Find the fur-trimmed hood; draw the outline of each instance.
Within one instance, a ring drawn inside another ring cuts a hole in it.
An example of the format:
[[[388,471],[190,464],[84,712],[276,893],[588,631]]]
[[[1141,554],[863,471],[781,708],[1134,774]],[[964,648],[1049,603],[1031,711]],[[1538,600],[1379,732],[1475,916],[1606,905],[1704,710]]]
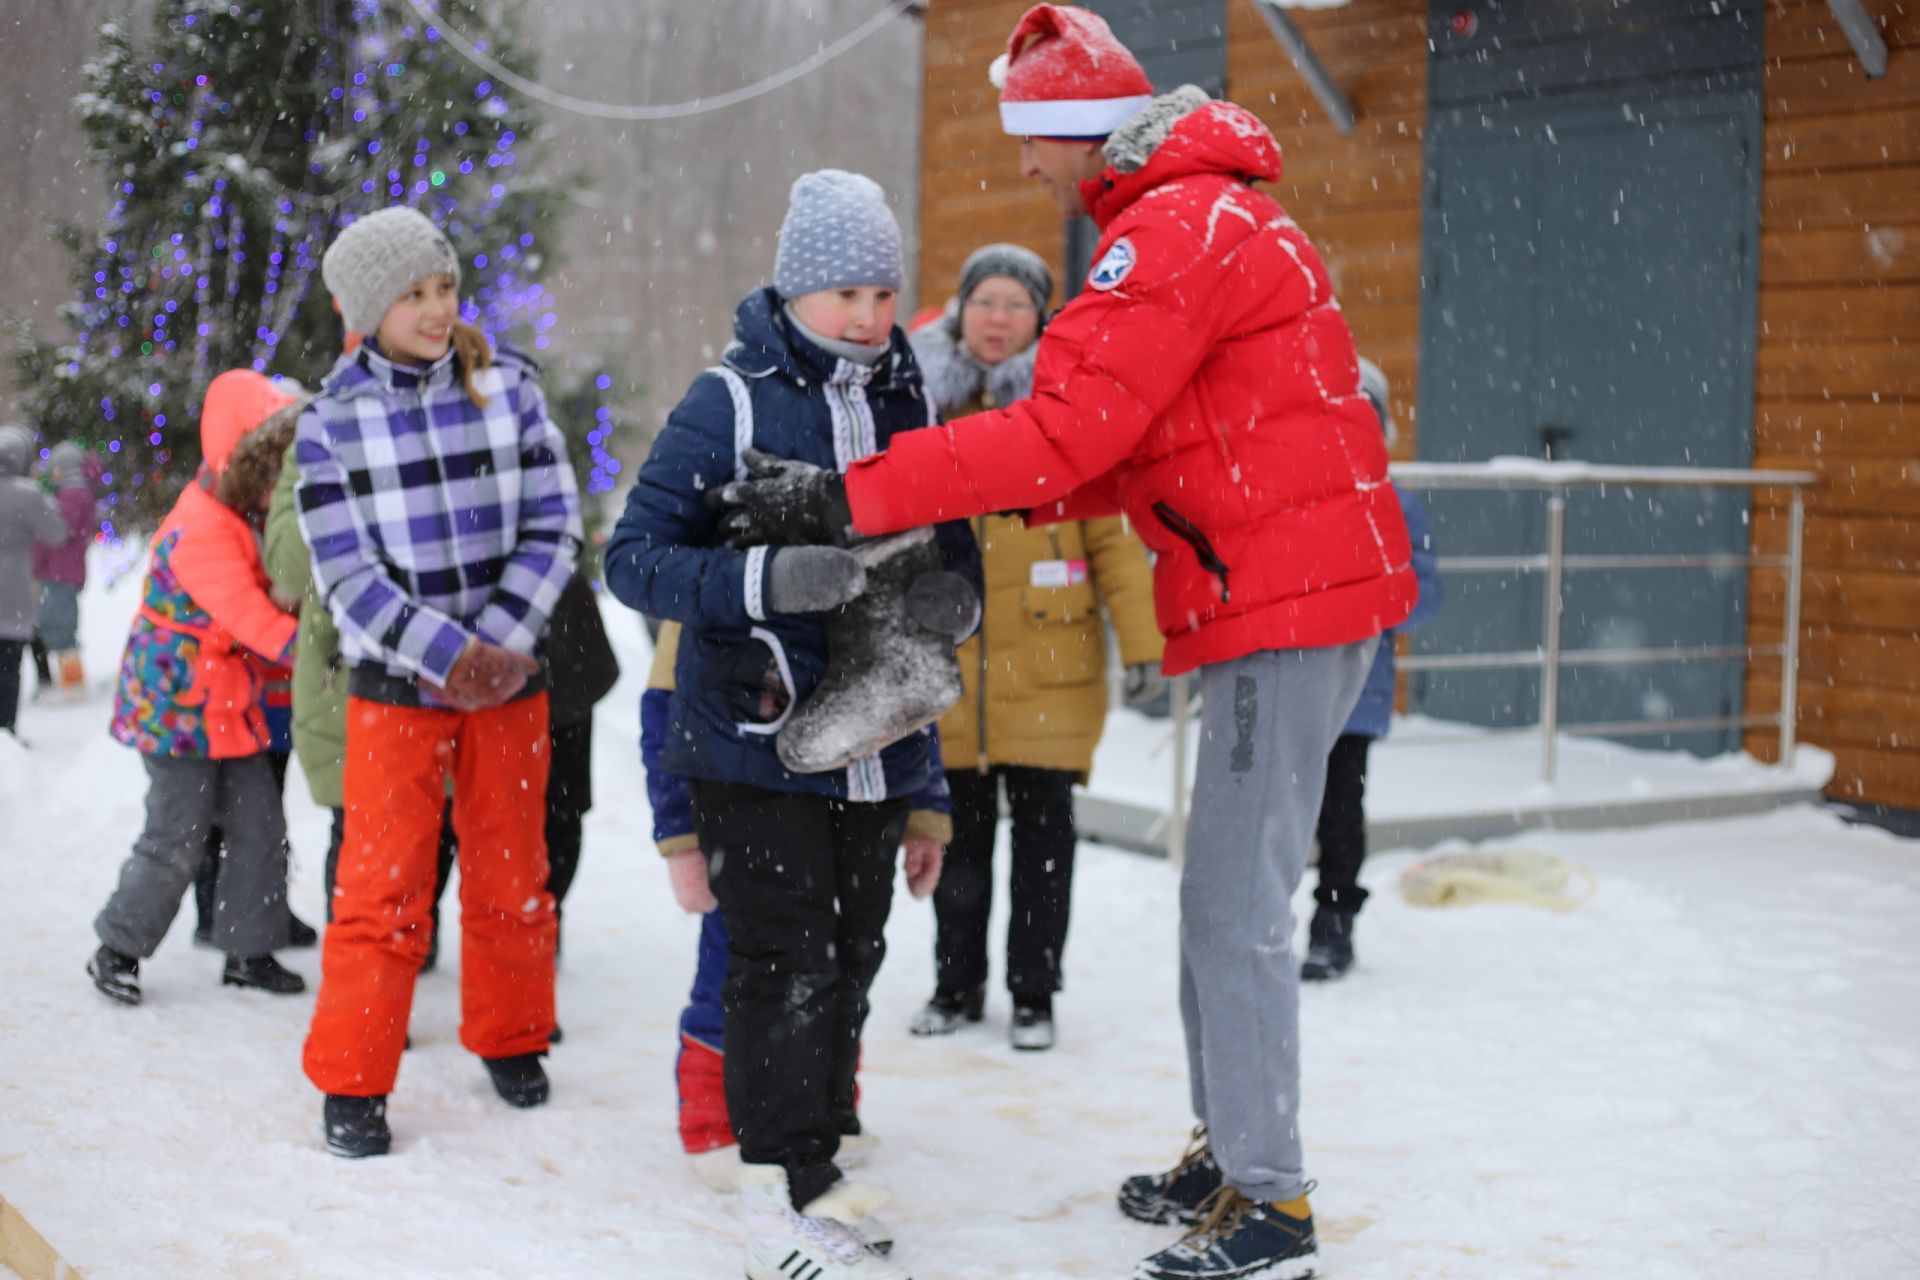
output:
[[[1196,86],[1187,85],[1158,97],[1111,135],[1102,148],[1110,168],[1080,186],[1090,216],[1103,226],[1146,192],[1165,183],[1197,174],[1226,174],[1248,182],[1278,180],[1282,170],[1280,147],[1267,127],[1254,114],[1230,102],[1212,99]]]
[[[963,415],[986,395],[996,408],[1030,396],[1038,341],[993,366],[984,365],[967,351],[961,339],[960,320],[956,306],[950,302],[943,316],[915,332],[909,338],[921,369],[925,385],[944,421]]]

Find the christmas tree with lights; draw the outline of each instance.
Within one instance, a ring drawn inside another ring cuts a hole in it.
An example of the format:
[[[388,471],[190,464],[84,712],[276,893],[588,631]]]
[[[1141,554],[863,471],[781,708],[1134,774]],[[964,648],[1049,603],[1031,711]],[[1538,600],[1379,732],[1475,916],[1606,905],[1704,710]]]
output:
[[[450,23],[502,64],[525,76],[533,70],[502,10],[466,0],[440,0],[431,21],[400,0],[159,0],[147,40],[107,23],[76,103],[93,157],[109,180],[110,205],[96,228],[63,228],[80,296],[64,309],[71,337],[60,344],[23,332],[15,357],[24,413],[45,447],[74,438],[99,455],[107,504],[103,535],[157,518],[198,466],[198,407],[210,378],[229,368],[251,367],[316,388],[343,348],[341,326],[319,277],[320,257],[340,229],[357,217],[399,202],[419,207],[445,229],[462,258],[467,320],[542,357],[557,319],[543,279],[569,184],[534,174],[521,162],[540,122],[445,41],[436,23]],[[596,370],[560,393],[570,409],[564,420],[585,493],[607,492],[619,467],[604,448],[614,428],[615,374]]]

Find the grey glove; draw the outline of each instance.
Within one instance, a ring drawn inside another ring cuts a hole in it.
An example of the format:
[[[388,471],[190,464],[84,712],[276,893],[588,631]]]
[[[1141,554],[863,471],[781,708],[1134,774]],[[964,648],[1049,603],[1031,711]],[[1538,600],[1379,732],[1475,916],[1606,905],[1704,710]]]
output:
[[[1162,673],[1158,661],[1130,665],[1125,672],[1123,686],[1125,704],[1133,706],[1157,699],[1167,689],[1168,681]]]
[[[718,524],[722,539],[735,549],[756,545],[845,545],[852,537],[852,521],[843,478],[839,473],[751,449],[742,454],[750,479],[728,483],[715,493],[713,501],[729,509]]]
[[[950,638],[956,645],[973,633],[980,623],[981,602],[971,583],[961,574],[946,569],[920,574],[909,587],[906,599],[906,612],[911,619],[927,629]]]
[[[766,574],[764,597],[767,608],[776,613],[816,613],[838,608],[859,596],[866,588],[866,572],[861,562],[850,551],[824,546],[784,547],[772,553]]]

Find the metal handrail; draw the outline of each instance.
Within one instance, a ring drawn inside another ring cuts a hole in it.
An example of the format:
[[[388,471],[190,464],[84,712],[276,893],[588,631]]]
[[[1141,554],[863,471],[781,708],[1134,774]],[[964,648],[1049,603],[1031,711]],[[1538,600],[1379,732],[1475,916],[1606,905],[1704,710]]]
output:
[[[1795,759],[1805,503],[1803,490],[1820,482],[1819,474],[1807,471],[1616,466],[1525,458],[1497,458],[1485,463],[1393,463],[1391,478],[1411,488],[1430,490],[1543,491],[1548,495],[1546,547],[1535,555],[1440,557],[1443,572],[1546,572],[1541,646],[1534,650],[1484,654],[1410,655],[1399,660],[1401,669],[1412,671],[1537,668],[1542,672],[1539,720],[1536,727],[1457,734],[1459,740],[1538,733],[1541,738],[1541,777],[1547,783],[1556,780],[1558,736],[1617,736],[1776,726],[1780,736],[1780,765],[1790,768]],[[1785,568],[1787,584],[1782,644],[1562,651],[1561,642],[1564,575],[1569,572],[1687,569]],[[1783,557],[1717,553],[1667,556],[1567,555],[1565,551],[1566,493],[1570,490],[1616,487],[1791,489],[1788,553]],[[1559,676],[1562,667],[1776,657],[1782,661],[1781,700],[1778,715],[1558,724]],[[1169,856],[1177,863],[1183,859],[1186,810],[1186,729],[1198,703],[1186,675],[1172,680],[1174,786],[1168,833]],[[1456,735],[1421,736],[1421,742],[1453,741]]]

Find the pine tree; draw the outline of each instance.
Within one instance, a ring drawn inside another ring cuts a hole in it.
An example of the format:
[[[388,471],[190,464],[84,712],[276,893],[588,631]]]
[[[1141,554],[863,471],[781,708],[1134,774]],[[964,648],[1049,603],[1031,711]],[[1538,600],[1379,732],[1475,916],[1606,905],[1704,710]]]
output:
[[[315,387],[341,351],[342,328],[318,275],[321,255],[341,226],[396,202],[418,206],[446,229],[461,257],[468,320],[539,355],[556,320],[542,276],[551,265],[556,218],[571,184],[534,175],[520,161],[539,124],[399,0],[160,0],[146,42],[108,23],[75,102],[94,158],[109,179],[112,204],[95,229],[63,228],[79,297],[64,310],[72,337],[60,345],[23,332],[15,357],[24,410],[45,444],[74,437],[104,455],[110,513],[123,525],[151,521],[198,466],[198,407],[209,379],[227,368],[253,367]],[[475,0],[441,0],[438,14],[518,73],[533,72],[511,22]],[[611,417],[565,422],[594,492],[611,489],[604,440],[584,437],[611,427]]]

